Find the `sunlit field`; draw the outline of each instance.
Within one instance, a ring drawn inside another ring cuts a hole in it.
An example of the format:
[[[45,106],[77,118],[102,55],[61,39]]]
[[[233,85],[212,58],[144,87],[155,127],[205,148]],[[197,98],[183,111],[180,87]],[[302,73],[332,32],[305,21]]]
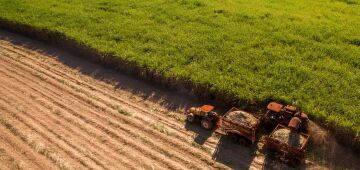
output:
[[[60,32],[71,38],[100,52],[133,62],[169,77],[188,79],[197,84],[210,86],[214,92],[226,94],[242,101],[261,101],[276,100],[299,106],[313,118],[320,119],[356,133],[360,132],[360,5],[358,0],[331,0],[216,0],[85,0],[0,0],[0,18],[32,26],[36,28]]]

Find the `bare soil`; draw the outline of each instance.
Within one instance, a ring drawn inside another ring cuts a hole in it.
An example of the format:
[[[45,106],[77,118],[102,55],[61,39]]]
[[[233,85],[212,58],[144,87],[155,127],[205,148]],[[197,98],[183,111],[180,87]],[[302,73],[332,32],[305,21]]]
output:
[[[54,48],[32,40],[9,33],[0,31],[0,169],[287,169],[288,167],[256,151],[256,147],[244,147],[234,143],[225,137],[216,135],[212,132],[203,130],[196,124],[187,124],[182,110],[186,107],[200,105],[195,96],[182,92],[174,92],[154,86],[150,84],[125,75]],[[327,169],[327,167],[311,161],[299,168],[313,169]]]

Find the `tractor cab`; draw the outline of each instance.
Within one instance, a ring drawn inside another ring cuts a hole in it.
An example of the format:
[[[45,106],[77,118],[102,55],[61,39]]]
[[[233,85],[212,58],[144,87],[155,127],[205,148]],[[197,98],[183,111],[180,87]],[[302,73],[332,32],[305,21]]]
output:
[[[191,107],[188,111],[188,113],[192,113],[193,115],[200,116],[204,116],[210,112],[213,111],[214,107],[215,106],[208,105],[204,105],[200,107]]]

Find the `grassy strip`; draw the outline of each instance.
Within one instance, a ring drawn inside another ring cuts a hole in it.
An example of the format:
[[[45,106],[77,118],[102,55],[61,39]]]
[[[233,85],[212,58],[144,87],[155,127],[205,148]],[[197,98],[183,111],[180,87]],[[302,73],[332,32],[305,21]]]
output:
[[[35,37],[39,39],[59,45],[66,49],[103,62],[143,77],[172,87],[179,86],[194,89],[200,96],[213,98],[244,107],[254,104],[262,107],[267,101],[276,100],[302,107],[314,119],[319,120],[336,131],[339,135],[343,134],[352,141],[359,136],[360,128],[360,70],[360,33],[358,29],[360,24],[359,4],[357,0],[337,1],[324,0],[320,1],[235,1],[212,1],[200,0],[164,1],[156,0],[150,2],[146,1],[94,0],[87,1],[47,0],[34,1],[4,0],[0,2],[0,15],[3,20],[14,21],[15,25],[4,21],[0,26]]]

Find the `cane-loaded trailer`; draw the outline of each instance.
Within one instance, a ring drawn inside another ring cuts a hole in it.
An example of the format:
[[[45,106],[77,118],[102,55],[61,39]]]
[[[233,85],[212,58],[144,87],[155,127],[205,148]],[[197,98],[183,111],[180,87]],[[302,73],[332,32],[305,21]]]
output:
[[[247,144],[256,142],[256,134],[258,127],[260,123],[260,119],[256,117],[252,114],[238,109],[234,107],[221,116],[217,114],[217,113],[213,111],[214,107],[210,105],[205,105],[200,107],[194,107],[190,108],[187,112],[187,121],[190,122],[200,121],[201,125],[204,129],[210,130],[215,128],[216,132],[224,135],[228,135],[234,140],[242,144]]]
[[[278,156],[280,160],[292,166],[296,166],[296,165],[304,163],[305,161],[306,148],[308,143],[309,137],[309,135],[301,132],[297,132],[293,129],[279,124],[277,126],[270,135],[266,136],[262,142],[264,143],[264,147],[269,151],[271,151],[271,153],[276,153],[276,156]]]

